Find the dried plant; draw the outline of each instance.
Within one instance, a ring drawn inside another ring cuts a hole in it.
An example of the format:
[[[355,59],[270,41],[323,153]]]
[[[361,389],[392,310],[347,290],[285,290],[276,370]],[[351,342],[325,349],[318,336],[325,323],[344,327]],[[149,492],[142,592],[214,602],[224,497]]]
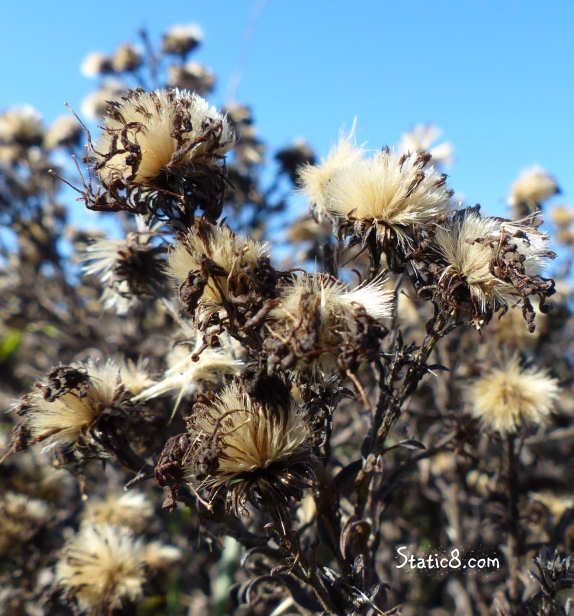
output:
[[[257,130],[254,110],[237,101],[218,111],[205,100],[215,87],[214,71],[194,60],[193,53],[203,40],[201,29],[192,23],[167,30],[157,45],[142,31],[141,44],[123,43],[111,52],[88,54],[81,67],[85,76],[98,78],[98,85],[82,106],[82,114],[101,123],[92,133],[76,112],[45,126],[39,113],[25,106],[0,112],[0,259],[0,397],[6,410],[0,424],[0,614],[43,616],[334,614],[340,616],[455,614],[555,615],[572,613],[574,515],[572,451],[573,323],[571,311],[572,209],[564,204],[552,210],[553,229],[542,228],[544,203],[559,190],[554,177],[539,168],[525,171],[512,186],[508,221],[457,202],[442,170],[450,164],[454,150],[433,125],[416,126],[395,146],[372,151],[354,143],[354,128],[322,159],[301,139],[274,152],[275,175],[266,170],[270,152]],[[72,186],[87,208],[118,221],[123,238],[69,225],[64,185]],[[294,191],[308,199],[309,211],[297,219],[288,206]],[[563,244],[562,258],[552,267],[554,236]],[[285,230],[284,238],[273,231],[275,216]]]

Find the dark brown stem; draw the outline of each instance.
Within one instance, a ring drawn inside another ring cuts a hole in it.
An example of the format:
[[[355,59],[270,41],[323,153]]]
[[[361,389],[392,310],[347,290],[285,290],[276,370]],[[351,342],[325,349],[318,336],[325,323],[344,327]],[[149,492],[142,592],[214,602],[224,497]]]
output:
[[[269,513],[272,523],[272,527],[278,538],[280,543],[280,548],[293,562],[290,571],[294,575],[300,580],[311,587],[325,614],[336,616],[344,616],[345,612],[342,606],[336,606],[331,595],[318,576],[318,567],[309,564],[301,548],[298,538],[292,531],[290,525],[290,519],[288,515],[283,516],[276,509],[270,508]]]
[[[508,518],[507,522],[508,528],[508,593],[511,606],[512,614],[519,615],[520,606],[519,558],[521,547],[518,504],[519,492],[518,473],[519,467],[514,434],[508,434],[505,441],[506,475],[508,498]]]

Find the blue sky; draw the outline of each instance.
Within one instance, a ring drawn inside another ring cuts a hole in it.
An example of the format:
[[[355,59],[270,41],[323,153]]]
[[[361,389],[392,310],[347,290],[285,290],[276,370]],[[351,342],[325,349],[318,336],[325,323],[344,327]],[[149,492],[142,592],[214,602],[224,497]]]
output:
[[[373,148],[395,143],[415,123],[434,122],[456,147],[456,161],[449,174],[451,186],[471,203],[480,202],[487,213],[504,214],[509,186],[522,167],[539,164],[553,173],[565,193],[553,202],[574,201],[573,145],[574,141],[574,3],[570,0],[551,2],[482,0],[478,2],[412,0],[408,2],[317,0],[184,1],[86,2],[9,2],[2,13],[0,109],[25,102],[37,107],[49,122],[65,111],[65,100],[79,110],[81,101],[97,84],[79,74],[81,59],[91,50],[111,53],[119,43],[136,39],[137,29],[145,25],[156,42],[164,29],[176,23],[199,22],[205,33],[204,45],[193,57],[211,66],[219,79],[213,102],[224,103],[233,74],[242,73],[236,97],[253,107],[259,132],[273,148],[282,145],[302,136],[323,156],[336,140],[341,127],[349,128],[357,115],[357,139]]]

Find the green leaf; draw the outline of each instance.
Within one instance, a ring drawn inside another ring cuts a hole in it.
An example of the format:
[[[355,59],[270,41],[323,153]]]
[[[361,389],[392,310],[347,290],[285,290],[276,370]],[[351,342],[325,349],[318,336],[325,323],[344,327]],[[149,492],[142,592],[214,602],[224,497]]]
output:
[[[4,362],[6,361],[17,352],[21,342],[22,335],[20,330],[12,329],[5,334],[0,341],[0,362]]]

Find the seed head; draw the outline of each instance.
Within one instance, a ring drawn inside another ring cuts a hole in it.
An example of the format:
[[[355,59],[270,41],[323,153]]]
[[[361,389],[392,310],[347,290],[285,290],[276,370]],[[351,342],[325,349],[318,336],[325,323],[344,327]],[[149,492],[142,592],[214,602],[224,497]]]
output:
[[[88,245],[81,254],[85,274],[98,276],[104,287],[101,299],[104,307],[115,310],[120,315],[127,314],[131,307],[138,303],[138,296],[151,295],[160,286],[164,279],[163,264],[164,247],[153,244],[153,239],[157,234],[160,224],[148,228],[142,216],[136,217],[137,231],[130,233],[122,240],[99,239]]]
[[[574,221],[574,210],[570,206],[566,205],[557,206],[552,209],[550,214],[552,222],[557,225],[561,229],[569,227]]]
[[[167,273],[181,282],[184,286],[190,282],[190,277],[197,275],[205,282],[197,292],[196,303],[201,309],[209,314],[217,311],[230,301],[232,295],[237,296],[247,293],[255,283],[255,274],[262,261],[268,259],[269,249],[268,244],[255,241],[237,235],[227,227],[222,225],[211,225],[198,219],[187,234],[178,236],[178,244],[169,252]],[[192,312],[196,307],[191,305]]]
[[[237,512],[248,501],[254,505],[285,506],[291,496],[297,496],[302,488],[306,486],[310,475],[309,429],[301,416],[297,414],[293,404],[283,406],[264,403],[251,397],[242,386],[235,383],[226,387],[216,396],[203,398],[194,408],[188,422],[188,431],[192,444],[186,463],[190,481],[200,481],[200,487],[208,490],[213,497],[223,490],[228,503]]]
[[[77,600],[80,610],[101,613],[135,602],[143,597],[143,587],[145,580],[145,564],[142,557],[144,547],[142,541],[136,539],[128,528],[106,524],[85,525],[65,546],[56,568],[56,583]]]
[[[371,334],[368,323],[374,324],[393,315],[394,295],[392,291],[384,287],[384,277],[378,277],[369,283],[350,289],[338,280],[323,274],[299,276],[293,284],[285,287],[282,291],[279,304],[270,312],[271,332],[275,338],[286,343],[294,357],[299,358],[301,366],[306,365],[331,371],[337,359],[341,359],[349,352],[354,353],[360,351],[361,346]],[[372,343],[376,342],[378,336],[374,336]],[[362,323],[360,319],[367,319],[367,323]]]
[[[183,88],[197,93],[204,96],[210,93],[213,89],[215,85],[215,75],[211,69],[197,62],[188,62],[182,66],[179,64],[173,64],[167,67],[168,74],[167,81],[169,86]]]
[[[100,85],[98,89],[84,98],[81,104],[81,110],[83,115],[90,120],[97,120],[102,119],[111,101],[119,101],[122,95],[127,89],[122,82],[112,78],[108,78]]]
[[[142,63],[142,58],[141,54],[136,47],[128,43],[119,46],[116,50],[111,60],[113,71],[119,73],[128,71],[132,71],[140,67]]]
[[[444,299],[461,292],[461,287],[469,293],[473,311],[473,319],[478,327],[500,307],[517,302],[528,295],[544,291],[535,284],[546,260],[554,256],[548,249],[548,237],[537,230],[535,226],[519,224],[502,219],[481,216],[476,208],[468,208],[458,212],[436,230],[434,239],[439,253],[446,263],[439,281],[440,293]],[[553,291],[549,289],[547,295]]]
[[[104,132],[94,147],[95,168],[104,185],[112,186],[115,182],[145,184],[156,180],[160,174],[168,169],[180,168],[202,162],[215,162],[233,145],[234,139],[232,131],[226,119],[198,95],[177,89],[148,92],[141,90],[128,91],[121,97],[120,101],[109,106],[105,117]]]
[[[352,143],[353,131],[347,136],[341,135],[338,144],[332,148],[326,159],[321,159],[320,165],[306,164],[299,170],[299,180],[301,187],[301,191],[310,201],[318,218],[323,219],[328,214],[328,190],[335,177],[346,168],[351,167],[362,159],[364,152],[361,148],[356,148]]]
[[[125,526],[136,532],[144,530],[149,523],[153,515],[153,506],[142,492],[132,491],[121,494],[109,494],[104,498],[89,498],[82,515],[82,523],[87,525],[108,524],[115,526]]]
[[[41,144],[44,136],[44,129],[42,125],[40,114],[30,106],[27,105],[7,110],[0,114],[0,144],[10,145],[12,144],[27,147]]]
[[[5,492],[0,498],[0,556],[4,557],[11,552],[20,548],[22,544],[28,541],[41,527],[47,523],[50,517],[50,511],[45,502],[37,499],[32,499],[25,495],[12,492]]]
[[[503,434],[514,433],[521,427],[529,424],[536,425],[542,424],[548,417],[560,393],[558,381],[550,376],[546,370],[533,367],[523,367],[517,355],[512,355],[501,367],[492,369],[473,382],[467,391],[467,396],[473,415],[482,420],[487,427]]]
[[[27,396],[25,415],[27,424],[33,437],[51,444],[66,446],[73,445],[84,431],[90,429],[104,412],[123,399],[127,393],[134,396],[152,382],[137,364],[119,364],[111,360],[99,364],[91,360],[84,365],[57,368],[50,374],[47,385]]]
[[[540,208],[542,203],[554,195],[561,192],[556,180],[546,171],[540,167],[534,166],[523,170],[512,186],[509,203],[519,219],[535,211]]]
[[[112,72],[112,59],[100,52],[91,52],[83,59],[81,66],[81,73],[86,77],[94,77]]]
[[[77,146],[80,143],[82,135],[82,130],[75,118],[70,115],[63,115],[56,119],[45,134],[44,139],[44,147],[49,150],[57,148]]]
[[[441,137],[442,131],[437,127],[431,124],[413,126],[412,130],[402,135],[398,150],[401,154],[427,152],[432,156],[431,164],[441,167],[442,166],[448,167],[452,164],[454,148],[450,142],[444,142],[433,147],[431,145]]]
[[[423,153],[414,153],[399,155],[387,149],[376,153],[372,159],[359,161],[346,167],[335,176],[328,186],[326,192],[327,209],[336,216],[344,219],[357,221],[359,226],[375,227],[381,231],[385,229],[393,229],[400,240],[404,235],[404,229],[410,225],[426,226],[453,207],[451,200],[452,192],[445,187],[445,175],[440,175],[429,163],[430,155]]]
[[[184,25],[176,25],[172,27],[164,33],[162,41],[162,49],[164,53],[184,56],[198,46],[203,41],[203,31],[199,25],[193,23]]]

